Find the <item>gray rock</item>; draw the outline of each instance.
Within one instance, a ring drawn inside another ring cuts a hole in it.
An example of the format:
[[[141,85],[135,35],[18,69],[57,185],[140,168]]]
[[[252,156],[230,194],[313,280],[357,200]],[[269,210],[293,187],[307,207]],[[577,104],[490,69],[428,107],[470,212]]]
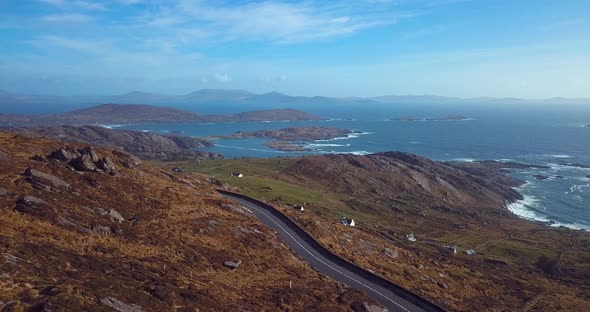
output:
[[[51,153],[47,158],[50,159],[54,159],[67,163],[80,156],[80,153],[76,150],[72,148],[68,147],[66,148],[61,148]]]
[[[70,189],[71,187],[69,184],[55,176],[45,173],[39,171],[28,167],[24,174],[29,182],[35,187],[45,190],[60,189]]]
[[[31,307],[30,311],[47,312],[53,312],[57,311],[56,307],[49,301],[45,301],[34,305]]]
[[[31,160],[37,161],[40,162],[46,162],[47,160],[44,156],[36,154],[36,155],[31,158]]]
[[[361,307],[361,311],[366,312],[388,312],[388,308],[387,310],[386,308],[373,305],[368,304],[370,303],[364,302],[363,303]]]
[[[110,227],[97,225],[92,227],[92,232],[101,235],[105,235],[107,236],[112,234],[111,228]]]
[[[87,154],[84,154],[69,162],[69,163],[75,170],[80,171],[84,171],[88,172],[95,171],[98,169],[96,165],[92,160],[91,156]]]
[[[116,172],[116,168],[114,163],[111,158],[107,157],[103,157],[103,158],[99,160],[96,162],[96,166],[107,173],[111,174],[115,174]]]
[[[96,163],[97,162],[99,161],[99,158],[94,148],[90,146],[88,146],[78,151],[83,155],[87,155],[90,157],[91,161]]]
[[[7,253],[2,253],[2,255],[4,259],[4,263],[7,263],[12,265],[16,265],[23,260],[23,259]]]
[[[144,311],[141,307],[134,304],[127,304],[113,297],[108,297],[100,299],[100,303],[109,307],[119,312],[142,312]]]
[[[224,262],[224,264],[225,266],[230,268],[234,270],[238,269],[241,265],[242,260],[240,260],[237,262],[228,261]]]
[[[55,296],[59,294],[61,292],[59,288],[55,286],[50,286],[48,287],[47,287],[42,290],[41,290],[40,294],[48,296]]]
[[[390,248],[385,248],[384,253],[388,256],[395,259],[399,257],[399,255],[398,251]]]
[[[123,216],[120,213],[113,209],[109,210],[108,214],[114,222],[115,221],[116,221],[120,223],[124,221],[125,220]]]
[[[48,203],[41,199],[31,196],[24,196],[24,197],[18,200],[17,203],[16,210],[25,213],[34,213],[41,209],[46,208]]]
[[[108,214],[108,211],[102,208],[98,207],[91,207],[93,208],[89,208],[93,211],[98,214],[103,216]]]
[[[8,194],[8,191],[6,189],[2,188],[0,188],[0,196],[2,196]]]
[[[113,154],[116,156],[121,157],[123,160],[123,165],[128,168],[132,168],[138,166],[142,163],[140,159],[128,153],[117,150],[113,150]]]

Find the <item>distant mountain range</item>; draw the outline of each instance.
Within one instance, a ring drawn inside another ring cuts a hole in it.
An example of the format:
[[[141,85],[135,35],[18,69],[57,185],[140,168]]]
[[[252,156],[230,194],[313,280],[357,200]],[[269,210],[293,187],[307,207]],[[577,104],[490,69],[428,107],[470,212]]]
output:
[[[178,107],[188,107],[195,109],[206,106],[223,104],[228,105],[272,105],[277,108],[294,107],[301,105],[332,104],[336,105],[353,104],[443,104],[462,103],[485,103],[490,104],[499,103],[508,104],[531,103],[566,104],[590,104],[590,99],[582,98],[556,98],[534,100],[515,98],[495,98],[489,97],[467,98],[446,97],[429,95],[406,95],[402,96],[394,95],[371,97],[348,97],[344,98],[316,96],[312,97],[298,96],[291,96],[276,92],[260,94],[239,90],[204,89],[184,95],[177,96],[143,92],[132,92],[120,95],[106,96],[64,96],[42,95],[26,95],[12,93],[0,90],[0,113],[17,113],[30,112],[36,110],[40,112],[47,112],[47,106],[57,104],[65,110],[107,103],[163,105]]]

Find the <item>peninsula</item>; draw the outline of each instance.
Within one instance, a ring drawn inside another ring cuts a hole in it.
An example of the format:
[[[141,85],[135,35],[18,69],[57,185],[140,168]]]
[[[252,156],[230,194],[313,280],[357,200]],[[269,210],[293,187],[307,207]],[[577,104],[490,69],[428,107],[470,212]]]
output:
[[[252,111],[229,115],[202,115],[191,111],[181,110],[169,107],[147,105],[119,104],[104,104],[88,108],[76,110],[60,114],[41,115],[11,114],[0,114],[0,126],[6,126],[27,127],[32,126],[79,125],[104,125],[150,123],[206,122],[241,122],[274,121],[317,120],[322,120],[321,117],[297,110],[291,109],[279,109]]]

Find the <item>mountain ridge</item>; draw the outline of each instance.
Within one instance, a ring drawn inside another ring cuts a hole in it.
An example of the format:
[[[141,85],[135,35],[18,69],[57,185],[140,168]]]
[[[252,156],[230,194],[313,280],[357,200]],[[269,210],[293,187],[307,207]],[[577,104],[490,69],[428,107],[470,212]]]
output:
[[[175,95],[138,91],[115,95],[99,96],[68,96],[46,95],[31,95],[15,93],[0,89],[0,105],[12,105],[12,112],[19,112],[19,108],[23,109],[58,103],[66,108],[79,108],[106,103],[164,105],[185,106],[223,104],[271,104],[283,107],[296,104],[360,104],[364,103],[371,104],[413,104],[477,103],[488,104],[498,103],[507,104],[526,104],[530,103],[561,104],[590,104],[590,98],[575,98],[555,97],[544,99],[530,99],[506,97],[477,97],[467,98],[432,95],[388,95],[368,97],[340,97],[318,96],[305,96],[289,95],[274,91],[259,94],[243,90],[229,89],[202,89],[180,95]]]

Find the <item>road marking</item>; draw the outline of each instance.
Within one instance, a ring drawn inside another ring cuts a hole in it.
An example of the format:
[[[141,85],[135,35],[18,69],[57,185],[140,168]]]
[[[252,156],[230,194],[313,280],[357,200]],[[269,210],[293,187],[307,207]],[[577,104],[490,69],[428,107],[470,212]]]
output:
[[[358,280],[335,268],[322,260],[316,256],[307,249],[294,237],[283,227],[264,211],[256,205],[254,204],[239,198],[233,197],[233,198],[246,205],[252,207],[260,212],[279,227],[290,237],[304,250],[317,260],[333,270],[346,277],[356,282],[377,294],[390,301],[405,311],[410,311],[395,301],[378,291]]]

